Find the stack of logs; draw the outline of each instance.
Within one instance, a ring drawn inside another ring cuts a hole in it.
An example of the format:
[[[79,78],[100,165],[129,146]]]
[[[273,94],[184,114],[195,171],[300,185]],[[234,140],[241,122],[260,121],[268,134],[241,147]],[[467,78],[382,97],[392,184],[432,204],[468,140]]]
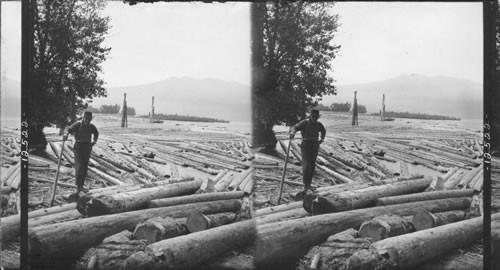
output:
[[[147,184],[127,184],[91,190],[75,203],[30,212],[28,241],[31,262],[34,266],[45,267],[66,267],[87,252],[91,252],[88,259],[89,269],[119,269],[126,264],[125,269],[144,269],[138,264],[147,263],[143,259],[136,261],[137,256],[150,256],[150,264],[183,265],[190,265],[204,262],[217,255],[222,255],[241,247],[240,243],[220,242],[223,246],[209,254],[195,256],[197,261],[188,255],[183,262],[177,255],[173,261],[157,259],[155,256],[171,258],[168,252],[178,253],[180,249],[190,247],[192,241],[198,241],[196,245],[212,245],[216,242],[199,238],[197,234],[208,234],[207,238],[216,237],[228,226],[234,226],[246,230],[251,227],[247,220],[250,215],[248,194],[238,189],[217,192],[213,189],[209,190],[203,187],[207,181],[190,178],[171,179]],[[228,172],[224,171],[209,180],[216,182],[217,178],[221,179]]]
[[[313,192],[308,190],[304,200],[255,210],[258,227],[256,262],[258,267],[267,268],[281,267],[288,262],[291,269],[310,250],[310,269],[404,269],[425,263],[436,257],[469,245],[482,238],[482,197],[483,177],[482,152],[480,142],[476,139],[411,137],[370,134],[370,136],[361,134],[347,137],[335,133],[335,140],[327,140],[320,146],[315,179],[327,179],[335,185],[320,186]],[[286,148],[290,140],[279,141],[278,151],[281,159],[259,153],[256,157],[256,194],[264,181],[274,180],[279,181],[278,168],[283,167]],[[287,186],[301,186],[301,176],[300,163],[300,147],[297,141],[292,141],[289,163],[293,169],[287,171]],[[481,257],[473,261],[482,265]],[[451,264],[442,269],[453,269]],[[295,194],[287,194],[291,199]]]
[[[1,189],[0,195],[1,201],[1,215],[4,216],[18,213],[20,209],[20,194],[19,190],[20,184],[20,172],[21,168],[20,163],[20,143],[17,137],[2,137],[0,144],[1,149],[0,150],[0,167]]]

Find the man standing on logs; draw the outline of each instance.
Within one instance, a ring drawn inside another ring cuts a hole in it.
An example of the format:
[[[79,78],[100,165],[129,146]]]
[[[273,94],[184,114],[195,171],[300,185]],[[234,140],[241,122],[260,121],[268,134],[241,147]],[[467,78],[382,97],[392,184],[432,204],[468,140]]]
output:
[[[304,191],[311,190],[311,185],[320,144],[323,142],[326,134],[326,130],[322,123],[318,121],[320,115],[318,110],[312,109],[309,117],[303,120],[290,128],[290,143],[291,143],[297,131],[301,131],[302,139],[301,148],[303,177]],[[319,140],[319,133],[320,133],[322,134]]]
[[[75,173],[77,189],[77,194],[83,191],[84,184],[87,173],[92,147],[97,141],[99,134],[95,125],[91,124],[92,118],[92,113],[85,110],[82,121],[75,122],[67,128],[67,133],[63,136],[63,140],[67,140],[69,134],[74,135],[75,141],[74,145],[75,169]],[[90,139],[93,134],[93,140]]]

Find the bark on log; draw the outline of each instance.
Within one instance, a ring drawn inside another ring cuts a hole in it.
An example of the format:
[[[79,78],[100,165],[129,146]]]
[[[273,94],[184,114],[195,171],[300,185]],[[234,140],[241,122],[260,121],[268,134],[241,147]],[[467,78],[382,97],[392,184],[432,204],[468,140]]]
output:
[[[215,184],[213,180],[207,178],[202,181],[202,183],[198,189],[196,190],[196,194],[200,194],[207,193],[215,192]]]
[[[414,226],[409,221],[402,217],[395,215],[384,215],[373,218],[372,220],[365,222],[360,226],[359,233],[360,237],[369,238],[373,241],[378,241],[387,238],[392,237],[403,234],[409,233],[415,231]]]
[[[417,211],[413,217],[412,222],[417,231],[428,229],[462,220],[465,218],[465,211],[450,211],[439,213],[431,213],[428,211],[422,209],[422,210]]]
[[[235,221],[236,214],[232,213],[222,213],[211,215],[205,215],[201,213],[197,212],[191,214],[187,217],[186,224],[187,229],[191,233],[205,230],[224,225],[229,224]]]
[[[237,199],[241,199],[245,194],[241,191],[233,191],[231,192],[218,192],[202,194],[181,196],[178,196],[170,198],[152,200],[148,202],[148,208],[153,208],[170,206],[179,205],[190,203],[211,201],[222,200]]]
[[[106,238],[99,245],[94,248],[92,248],[86,253],[92,255],[88,263],[89,267],[86,269],[97,269],[116,270],[120,270],[125,259],[132,254],[139,251],[143,251],[148,244],[143,240],[133,240],[131,231],[126,230]]]
[[[293,220],[263,224],[258,227],[256,261],[258,265],[265,266],[272,265],[272,263],[281,262],[300,257],[312,246],[321,243],[329,236],[347,229],[358,227],[362,222],[383,214],[394,214],[404,216],[410,215],[414,213],[416,209],[424,208],[429,211],[434,212],[456,210],[464,209],[470,206],[471,200],[467,198],[454,198],[448,199],[418,202],[387,206],[369,208],[329,214],[307,217]]]
[[[87,216],[87,203],[93,199],[99,196],[109,195],[130,192],[147,188],[151,188],[169,184],[175,179],[168,179],[170,180],[158,181],[153,183],[141,184],[128,184],[112,186],[103,188],[90,190],[87,194],[79,197],[77,203],[77,207],[76,207],[81,214]],[[185,179],[187,180],[181,182],[191,181],[195,178],[190,177]]]
[[[28,246],[31,262],[35,265],[48,265],[56,263],[70,262],[81,255],[87,249],[99,243],[105,238],[124,230],[133,230],[137,224],[153,217],[165,217],[180,218],[185,217],[191,213],[197,211],[207,214],[236,211],[240,209],[242,203],[238,200],[225,200],[223,201],[218,201],[197,203],[168,207],[149,209],[88,218],[32,228],[29,232],[28,237]]]
[[[314,215],[349,210],[366,207],[374,205],[377,198],[397,195],[423,191],[432,181],[428,177],[423,179],[419,179],[388,184],[384,185],[376,186],[334,194],[324,197],[314,195],[307,195],[304,199],[304,209],[308,212]]]
[[[223,178],[219,180],[215,186],[215,190],[218,192],[220,192],[226,190],[231,183],[236,174],[236,172],[232,171],[221,177]]]
[[[175,219],[168,217],[163,218],[159,217],[155,217],[137,225],[133,233],[134,239],[142,240],[146,240],[150,244],[161,240],[170,238],[175,237],[189,233],[188,229],[186,225],[186,219]]]
[[[376,199],[376,206],[391,205],[419,201],[441,199],[447,198],[466,197],[473,196],[474,190],[470,189],[464,189],[462,190],[450,190],[434,191],[424,192],[412,194],[402,195],[396,196],[384,197]]]
[[[124,270],[139,269],[175,269],[180,268],[193,267],[219,256],[231,250],[237,249],[246,246],[252,245],[255,238],[256,229],[255,220],[247,220],[226,225],[203,231],[164,240],[147,246],[145,252],[135,253],[126,260],[124,264]]]
[[[228,189],[231,190],[235,190],[247,177],[251,177],[251,175],[255,169],[251,167],[246,170],[242,172],[234,178],[233,179],[233,180],[229,186]]]
[[[184,182],[159,186],[128,192],[110,195],[102,195],[92,199],[86,203],[86,212],[88,216],[94,216],[110,214],[136,210],[146,208],[149,201],[151,200],[182,195],[193,193],[201,186],[201,180],[193,180],[195,181]]]
[[[66,211],[76,209],[76,203],[70,203],[64,205],[41,209],[28,212],[28,218],[33,218],[41,216],[49,215]]]
[[[348,261],[348,269],[352,270],[359,269],[408,269],[416,266],[424,262],[442,255],[449,251],[465,246],[482,237],[483,217],[471,219],[417,232],[386,239],[373,243],[368,250],[361,251],[354,254]]]

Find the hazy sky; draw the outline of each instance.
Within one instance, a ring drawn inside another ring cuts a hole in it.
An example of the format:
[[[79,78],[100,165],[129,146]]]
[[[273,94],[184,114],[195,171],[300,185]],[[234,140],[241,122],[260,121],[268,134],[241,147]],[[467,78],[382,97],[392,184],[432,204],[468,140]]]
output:
[[[391,78],[401,74],[441,75],[472,80],[481,83],[483,78],[483,45],[482,2],[469,3],[397,2],[338,2],[334,8],[335,13],[340,15],[340,25],[335,42],[343,47],[334,62],[334,76],[338,84],[350,84],[376,81]]]
[[[482,82],[482,3],[357,2],[340,2],[333,10],[342,17],[336,41],[342,48],[333,64],[333,73],[338,85],[382,80],[405,74],[443,75]],[[121,2],[110,2],[104,13],[111,17],[111,30],[105,44],[113,48],[104,65],[104,77],[108,87],[152,82],[175,76],[185,76],[197,78],[213,78],[250,84],[250,27],[248,3],[209,4],[197,3],[167,3],[126,5]],[[2,76],[20,80],[20,2],[2,2],[2,72]]]

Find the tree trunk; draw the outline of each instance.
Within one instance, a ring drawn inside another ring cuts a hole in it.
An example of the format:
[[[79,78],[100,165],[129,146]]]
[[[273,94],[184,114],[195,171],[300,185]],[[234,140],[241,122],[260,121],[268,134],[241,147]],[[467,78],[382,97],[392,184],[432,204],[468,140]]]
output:
[[[179,183],[153,187],[134,191],[109,195],[102,195],[87,202],[86,205],[86,212],[88,216],[96,216],[136,210],[146,208],[149,201],[154,199],[158,199],[167,197],[171,197],[193,193],[201,186],[201,180],[192,181]]]
[[[162,207],[178,205],[190,203],[212,201],[218,200],[239,199],[241,198],[246,194],[242,191],[232,191],[230,192],[217,192],[202,194],[190,195],[182,196],[178,196],[170,198],[152,200],[148,202],[148,208]]]
[[[462,190],[453,190],[433,191],[404,195],[385,197],[379,198],[375,201],[377,206],[390,205],[404,203],[419,201],[440,199],[449,198],[464,197],[468,197],[473,196],[474,190],[470,189],[466,189]]]
[[[90,247],[97,244],[106,237],[124,230],[133,230],[137,224],[153,217],[167,217],[178,218],[185,217],[191,213],[198,211],[205,214],[224,212],[238,211],[242,203],[238,200],[225,200],[220,201],[197,203],[168,207],[142,210],[89,218],[60,223],[51,225],[40,226],[30,230],[28,238],[29,253],[33,263],[38,265],[42,264],[61,263],[63,261],[70,261],[79,256]]]
[[[455,198],[451,199],[435,200],[369,208],[336,213],[308,217],[292,220],[261,225],[258,228],[256,262],[260,265],[269,265],[277,262],[281,262],[300,257],[312,246],[321,243],[329,236],[347,229],[359,227],[362,222],[383,214],[394,214],[404,216],[413,214],[416,209],[423,208],[432,212],[446,211],[464,209],[470,206],[471,200],[467,198]]]
[[[483,221],[483,217],[471,219],[442,226],[386,239],[376,242],[371,245],[369,250],[360,251],[351,256],[348,262],[348,269],[352,270],[359,269],[408,269],[416,266],[431,259],[436,258],[452,250],[466,246],[482,237]]]
[[[139,252],[134,254],[127,259],[124,264],[124,270],[139,269],[173,269],[196,266],[209,260],[224,254],[229,251],[243,247],[252,245],[255,238],[256,228],[255,220],[248,220],[218,227],[173,238],[154,243],[147,246],[145,252]]]
[[[175,219],[168,217],[163,218],[155,217],[137,225],[133,233],[134,239],[142,240],[146,240],[150,244],[161,240],[170,238],[175,237],[189,233],[188,229],[186,225],[186,219]]]
[[[236,215],[233,213],[221,213],[208,216],[197,212],[189,215],[186,221],[186,227],[190,233],[197,232],[228,224],[229,224],[235,221]]]
[[[409,233],[415,231],[415,229],[411,223],[406,219],[402,217],[395,215],[382,215],[375,218],[369,221],[365,222],[360,226],[359,233],[360,237],[370,238],[374,241],[378,241],[387,238],[392,237],[403,234]]]
[[[412,222],[414,226],[417,231],[428,229],[462,220],[465,218],[465,211],[451,211],[439,213],[431,213],[427,211],[423,210],[418,210],[413,217]]]
[[[377,198],[423,191],[433,181],[429,178],[425,178],[423,179],[419,179],[394,183],[383,185],[370,187],[357,190],[347,191],[323,197],[319,197],[316,195],[307,195],[304,199],[304,209],[308,212],[314,215],[355,209],[373,206]]]

